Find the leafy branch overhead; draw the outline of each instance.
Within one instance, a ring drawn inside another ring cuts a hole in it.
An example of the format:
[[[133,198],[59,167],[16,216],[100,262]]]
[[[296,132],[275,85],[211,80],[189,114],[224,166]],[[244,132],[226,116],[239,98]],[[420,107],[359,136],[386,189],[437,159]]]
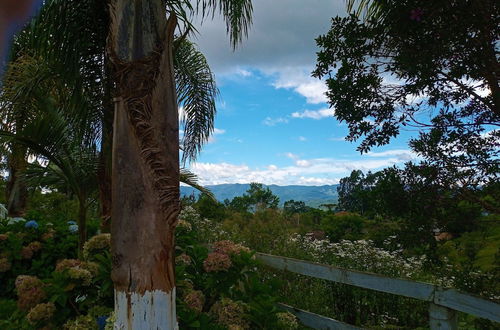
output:
[[[497,1],[419,1],[382,0],[378,1],[349,1],[352,10],[357,3],[359,10],[350,16],[333,18],[330,31],[316,39],[319,49],[316,68],[312,76],[326,79],[328,89],[327,96],[331,107],[335,109],[335,117],[348,124],[350,141],[361,140],[358,150],[365,153],[373,147],[387,144],[403,130],[419,130],[420,137],[411,141],[411,147],[431,164],[443,166],[456,172],[472,170],[464,176],[489,177],[499,171],[498,156],[500,113],[500,94],[499,83],[500,71],[498,47],[500,27],[500,7]],[[358,17],[365,13],[364,20]]]

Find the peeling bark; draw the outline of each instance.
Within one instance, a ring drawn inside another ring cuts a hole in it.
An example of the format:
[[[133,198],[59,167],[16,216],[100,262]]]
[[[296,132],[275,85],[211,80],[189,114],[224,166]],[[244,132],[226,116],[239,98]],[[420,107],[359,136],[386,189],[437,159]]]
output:
[[[134,312],[134,302],[152,312],[129,313],[126,321],[116,322],[115,327],[130,329],[173,329],[175,325],[174,233],[179,211],[179,190],[178,113],[173,72],[173,57],[172,52],[173,36],[176,20],[174,15],[167,21],[162,0],[114,0],[111,9],[112,19],[108,50],[110,58],[114,65],[117,94],[115,98],[115,116],[113,128],[112,213],[112,259],[113,265],[112,278],[115,284],[116,312],[122,321],[125,309]],[[122,303],[123,297],[130,297],[132,305]]]

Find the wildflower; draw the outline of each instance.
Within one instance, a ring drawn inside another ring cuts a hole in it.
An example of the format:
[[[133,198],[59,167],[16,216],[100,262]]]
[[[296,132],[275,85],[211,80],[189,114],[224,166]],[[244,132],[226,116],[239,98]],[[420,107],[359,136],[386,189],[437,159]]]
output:
[[[78,225],[74,224],[73,224],[69,226],[68,229],[71,233],[77,233],[78,231]]]
[[[235,330],[234,326],[238,326],[242,329],[249,329],[249,324],[243,317],[247,309],[246,305],[241,302],[237,302],[232,300],[228,298],[222,298],[213,305],[210,312],[219,324],[227,326],[232,326]]]
[[[61,272],[70,268],[79,266],[83,263],[79,260],[75,259],[64,259],[62,260],[56,264],[56,269],[54,269],[58,272]]]
[[[176,260],[176,264],[185,265],[190,265],[191,263],[191,258],[186,254],[184,253],[176,257],[175,262]]]
[[[34,325],[39,322],[42,321],[47,321],[51,319],[54,314],[56,310],[55,305],[51,302],[47,303],[44,303],[38,304],[31,309],[27,315],[26,318],[30,324]]]
[[[14,217],[9,219],[7,224],[10,225],[20,222],[25,222],[26,220],[24,218],[20,217]]]
[[[0,241],[3,241],[8,239],[8,235],[6,234],[0,234]]]
[[[116,320],[116,316],[114,312],[111,312],[111,313],[107,319],[106,321],[105,330],[113,330],[114,328],[114,324]]]
[[[42,248],[42,244],[41,243],[37,241],[34,241],[30,243],[27,247],[33,251],[34,253],[38,251]]]
[[[205,300],[205,297],[202,291],[196,290],[192,290],[187,293],[183,299],[187,306],[188,307],[193,310],[199,313],[203,312],[202,311]]]
[[[285,329],[289,329],[293,330],[294,329],[298,329],[299,325],[296,316],[294,315],[289,312],[283,312],[281,313],[277,313],[276,315],[278,320],[278,324],[280,328]]]
[[[225,254],[231,255],[232,254],[239,254],[242,252],[250,253],[250,249],[239,244],[235,244],[234,242],[227,240],[222,240],[224,241],[220,241],[213,243],[213,248],[215,252]]]
[[[69,278],[82,282],[82,285],[87,286],[91,284],[92,278],[97,275],[99,271],[99,267],[96,263],[90,262],[83,262],[79,260],[75,259],[65,259],[56,264],[56,272],[62,272],[67,271]]]
[[[191,231],[192,229],[192,225],[188,221],[180,219],[179,221],[178,219],[177,227],[184,229],[187,231]]]
[[[414,21],[419,22],[422,20],[423,12],[424,11],[420,8],[415,8],[417,9],[412,9],[410,12],[410,19]]]
[[[98,264],[94,262],[84,262],[82,265],[82,267],[90,272],[93,277],[97,276],[99,273],[99,264]]]
[[[78,280],[82,282],[82,285],[87,286],[91,284],[92,276],[91,272],[89,270],[79,267],[73,267],[69,269],[68,270],[68,275],[71,279]]]
[[[35,276],[23,275],[19,275],[15,281],[15,286],[17,291],[18,299],[18,308],[24,311],[27,311],[41,302],[46,296],[43,290],[43,282]]]
[[[22,247],[20,254],[22,259],[26,259],[28,260],[32,258],[33,256],[33,251],[30,247],[26,246],[27,247]]]
[[[91,329],[95,329],[96,327],[96,320],[90,315],[81,315],[76,318],[72,320],[67,321],[63,326],[63,329],[70,330],[78,330]]]
[[[36,229],[40,226],[38,224],[35,220],[31,220],[25,223],[25,228],[32,228]]]
[[[83,249],[83,255],[85,259],[89,258],[91,252],[93,252],[103,250],[108,250],[110,249],[111,241],[111,235],[108,233],[103,233],[105,234],[101,234],[94,236],[85,243]]]
[[[206,272],[211,272],[226,271],[231,267],[232,263],[230,257],[226,254],[219,253],[215,252],[208,254],[207,259],[203,262],[203,266]]]
[[[0,273],[6,272],[11,269],[11,262],[6,258],[0,258]]]

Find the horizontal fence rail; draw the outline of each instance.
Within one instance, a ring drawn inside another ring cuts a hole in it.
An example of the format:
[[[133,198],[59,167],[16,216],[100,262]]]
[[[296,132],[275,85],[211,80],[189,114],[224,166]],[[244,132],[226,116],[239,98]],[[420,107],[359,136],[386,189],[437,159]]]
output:
[[[456,329],[456,310],[500,323],[500,305],[487,300],[459,292],[453,289],[444,289],[432,284],[389,277],[366,272],[354,271],[327,265],[267,254],[257,253],[255,257],[265,265],[279,270],[283,270],[311,277],[373,290],[417,299],[430,302],[429,310],[431,329]],[[327,319],[328,318],[287,306],[286,310],[295,311],[296,316],[310,314]],[[318,329],[348,329],[340,327],[319,327]]]

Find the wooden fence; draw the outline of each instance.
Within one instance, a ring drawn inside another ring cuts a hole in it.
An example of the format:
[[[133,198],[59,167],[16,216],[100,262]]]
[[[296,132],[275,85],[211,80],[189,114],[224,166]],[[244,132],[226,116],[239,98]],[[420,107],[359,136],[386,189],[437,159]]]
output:
[[[430,328],[434,330],[457,329],[457,311],[466,313],[497,322],[500,322],[500,305],[468,294],[461,293],[453,289],[443,289],[438,286],[426,283],[387,277],[371,273],[348,270],[327,265],[267,254],[257,253],[256,256],[263,264],[273,268],[316,278],[373,290],[417,299],[429,302],[429,316]],[[281,307],[296,315],[304,325],[317,329],[361,329],[354,326],[329,318],[282,304]]]

